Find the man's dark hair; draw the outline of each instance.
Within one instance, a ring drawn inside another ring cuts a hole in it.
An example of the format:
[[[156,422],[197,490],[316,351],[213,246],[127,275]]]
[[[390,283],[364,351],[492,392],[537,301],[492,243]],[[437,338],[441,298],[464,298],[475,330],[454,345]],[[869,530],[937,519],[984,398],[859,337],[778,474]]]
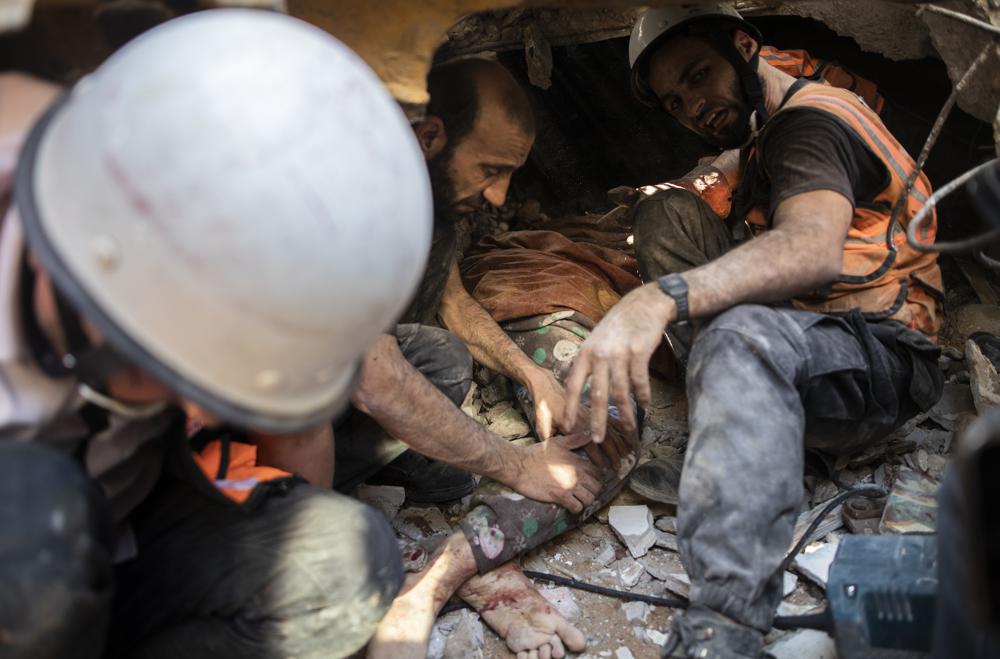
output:
[[[428,89],[430,101],[427,107],[427,114],[436,116],[442,120],[452,149],[472,131],[480,109],[484,83],[493,83],[495,87],[491,96],[497,98],[508,116],[527,133],[535,134],[535,119],[530,100],[524,89],[502,65],[497,62],[480,58],[464,58],[434,67],[428,77]]]

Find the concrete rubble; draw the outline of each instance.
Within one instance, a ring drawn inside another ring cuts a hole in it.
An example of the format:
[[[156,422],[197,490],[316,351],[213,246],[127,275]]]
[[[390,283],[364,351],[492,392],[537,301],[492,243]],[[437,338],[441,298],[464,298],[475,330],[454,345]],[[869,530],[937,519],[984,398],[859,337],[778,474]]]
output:
[[[572,590],[565,587],[549,587],[543,588],[539,591],[543,597],[550,602],[563,617],[569,620],[577,618],[581,612]]]
[[[826,543],[808,546],[793,560],[793,566],[804,576],[819,585],[825,587],[828,578],[829,570],[837,551],[837,545],[833,543]]]
[[[834,640],[824,632],[813,630],[799,630],[785,636],[766,649],[776,659],[837,659],[837,655]]]
[[[628,549],[633,558],[642,557],[657,541],[653,517],[647,505],[640,506],[611,506],[608,519],[612,528]]]
[[[627,621],[632,622],[636,621],[645,622],[651,611],[650,605],[644,602],[633,601],[624,603],[621,606]]]
[[[480,659],[484,656],[484,648],[485,642],[483,625],[478,614],[467,609],[463,609],[445,615],[439,618],[432,630],[427,655],[427,659]]]
[[[381,511],[386,518],[390,521],[394,519],[405,501],[405,488],[394,486],[377,486],[362,484],[356,489],[356,495],[359,499]]]

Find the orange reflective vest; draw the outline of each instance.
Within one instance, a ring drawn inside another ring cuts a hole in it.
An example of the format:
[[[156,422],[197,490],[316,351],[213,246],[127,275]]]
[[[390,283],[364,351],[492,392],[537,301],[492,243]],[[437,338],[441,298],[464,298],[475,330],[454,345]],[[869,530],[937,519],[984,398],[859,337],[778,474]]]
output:
[[[194,446],[192,453],[193,460],[205,476],[219,492],[232,501],[244,505],[255,491],[264,492],[269,488],[289,482],[298,477],[278,469],[257,464],[257,449],[255,445],[233,440],[225,436],[209,441],[202,446]]]
[[[929,180],[922,174],[918,177],[896,226],[890,227],[891,211],[902,194],[905,180],[914,168],[914,161],[889,132],[874,111],[853,93],[827,85],[807,84],[784,103],[775,115],[808,109],[829,114],[861,140],[875,157],[884,164],[889,174],[889,184],[870,202],[855,200],[855,211],[844,248],[843,270],[837,281],[827,288],[792,301],[795,307],[826,313],[844,312],[858,308],[871,320],[894,319],[933,338],[940,327],[939,307],[943,286],[936,254],[917,251],[910,247],[905,238],[906,229],[911,219],[922,207],[932,192]],[[775,125],[772,118],[752,148],[747,166],[754,166],[766,178],[759,151],[769,126]],[[755,233],[768,230],[770,222],[763,209],[754,208],[746,219]],[[934,243],[936,228],[936,215],[932,213],[932,217],[918,237],[922,243]]]
[[[835,87],[846,89],[857,95],[877,113],[881,114],[885,102],[874,82],[853,73],[835,62],[814,58],[806,50],[792,50],[782,51],[770,46],[762,46],[760,56],[772,66],[795,78],[803,77],[818,82],[825,82]]]

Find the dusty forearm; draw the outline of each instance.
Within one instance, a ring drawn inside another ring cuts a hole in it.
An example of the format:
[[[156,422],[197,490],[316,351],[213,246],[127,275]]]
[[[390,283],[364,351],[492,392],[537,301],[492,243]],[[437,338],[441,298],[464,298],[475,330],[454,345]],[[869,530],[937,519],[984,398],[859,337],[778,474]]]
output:
[[[360,384],[352,402],[363,411],[373,417],[386,432],[424,456],[505,482],[517,468],[518,449],[490,432],[465,414],[438,390],[403,357],[393,337],[383,337],[366,356]]]
[[[257,444],[257,463],[299,475],[316,487],[327,489],[332,487],[334,475],[334,437],[329,423],[315,429],[291,435],[251,435],[251,439]]]
[[[706,265],[683,274],[689,288],[689,313],[692,318],[711,316],[739,304],[748,303],[767,303],[793,298],[830,283],[839,274],[839,267],[831,267],[832,261],[818,258],[815,248],[810,249],[810,239],[804,232],[787,232],[776,229],[734,250],[723,257]]]
[[[461,339],[469,349],[476,362],[523,383],[529,376],[535,365],[496,323],[483,308],[470,298],[471,304],[456,303],[452,305],[442,304],[440,315],[443,325]]]
[[[523,383],[530,378],[537,367],[509,337],[489,314],[464,288],[456,264],[450,273],[439,311],[439,315],[443,325],[461,339],[469,349],[473,357],[478,363]]]

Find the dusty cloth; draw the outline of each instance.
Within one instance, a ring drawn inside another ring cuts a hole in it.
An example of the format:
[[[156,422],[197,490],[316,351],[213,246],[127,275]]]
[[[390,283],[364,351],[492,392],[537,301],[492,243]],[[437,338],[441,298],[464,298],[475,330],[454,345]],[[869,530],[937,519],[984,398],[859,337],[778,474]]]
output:
[[[626,293],[639,285],[634,258],[622,251],[598,244],[576,241],[555,231],[515,231],[481,240],[474,253],[466,257],[461,266],[463,280],[470,293],[494,319],[500,322],[566,310],[573,310],[597,322]]]
[[[457,337],[444,329],[415,324],[400,324],[393,330],[401,351],[408,362],[441,391],[456,407],[461,406],[471,386],[473,371],[473,360],[467,348]],[[334,426],[336,470],[334,488],[346,493],[351,491],[402,454],[407,448],[403,443],[393,438],[373,419],[359,410],[351,408]]]
[[[679,492],[678,539],[681,557],[691,581],[691,603],[712,609],[761,632],[768,631],[781,595],[781,575],[777,570],[790,543],[803,492],[804,447],[839,455],[859,451],[936,402],[944,384],[936,362],[940,350],[923,335],[893,321],[866,322],[858,312],[834,315],[756,305],[739,305],[710,320],[695,336],[687,371],[690,437]],[[637,252],[643,271],[654,277],[706,263],[725,252],[727,240],[716,235],[718,218],[689,192],[666,193],[636,215]]]
[[[593,503],[578,514],[573,514],[560,506],[531,500],[494,481],[484,480],[472,497],[472,509],[460,522],[460,528],[471,546],[480,575],[489,572],[517,556],[577,526],[611,501],[624,485],[638,459],[638,432],[628,434],[620,425],[617,409],[609,409],[608,434],[620,438],[633,447],[633,452],[617,468],[604,470],[601,490]],[[572,361],[593,325],[590,320],[574,312],[565,311],[521,320],[516,323],[502,325],[513,339],[541,365],[551,370],[562,383]],[[517,396],[533,421],[530,397],[523,387],[517,386]],[[583,450],[576,450],[579,455],[587,457]],[[539,359],[539,353],[545,353],[545,359]],[[560,354],[564,359],[551,357]]]

